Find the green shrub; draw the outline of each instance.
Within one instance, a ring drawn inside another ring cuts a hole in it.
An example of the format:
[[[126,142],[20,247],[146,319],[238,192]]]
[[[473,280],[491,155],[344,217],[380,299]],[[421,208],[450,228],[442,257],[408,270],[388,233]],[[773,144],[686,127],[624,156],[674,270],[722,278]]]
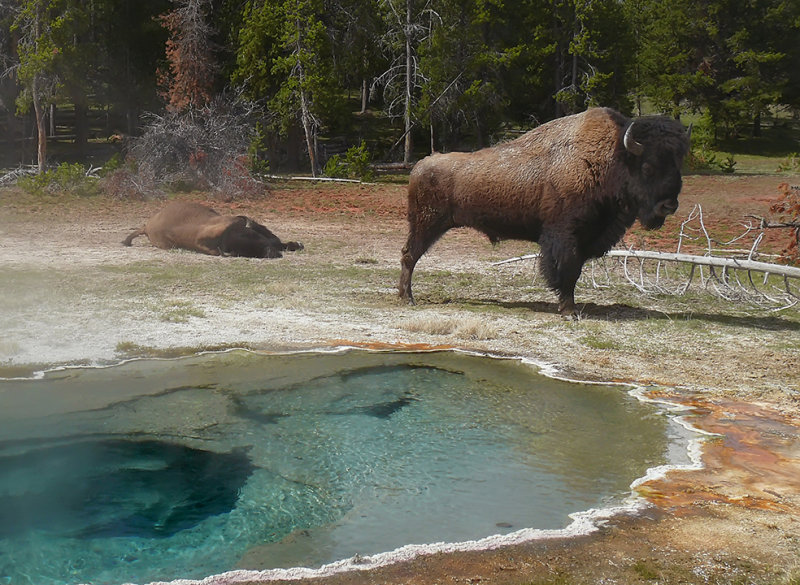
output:
[[[734,158],[733,154],[729,154],[722,162],[718,163],[718,166],[722,172],[727,174],[731,174],[735,172],[735,167],[737,163]]]
[[[87,170],[79,163],[62,163],[56,167],[39,174],[26,176],[19,179],[17,184],[25,191],[34,195],[58,195],[70,193],[82,196],[89,196],[97,194],[98,186],[97,178],[88,175]]]
[[[100,176],[105,177],[113,173],[125,165],[124,157],[119,153],[114,153],[104,165],[100,171]]]
[[[354,146],[348,149],[344,156],[334,155],[329,158],[323,170],[325,176],[333,178],[346,178],[359,179],[363,181],[371,181],[374,176],[370,163],[371,156],[363,140],[359,146]]]
[[[358,147],[352,147],[345,153],[345,162],[348,168],[348,174],[353,178],[358,178],[365,181],[370,181],[373,177],[373,172],[370,165],[371,156],[363,140]]]
[[[800,153],[792,152],[780,163],[777,170],[780,172],[800,172]]]
[[[270,166],[266,157],[267,145],[267,138],[263,126],[261,122],[256,122],[254,131],[249,143],[248,151],[249,171],[254,174],[267,174],[270,170]]]
[[[347,178],[347,169],[342,160],[341,156],[337,154],[330,157],[323,168],[323,173],[326,177],[335,178]]]
[[[707,110],[697,121],[692,124],[691,142],[693,149],[698,149],[702,151],[706,151],[710,150],[716,145],[717,139],[715,129],[715,124]]]
[[[719,168],[719,164],[714,153],[702,146],[697,146],[697,149],[693,143],[692,149],[687,157],[686,164],[691,171],[699,171],[710,170]]]

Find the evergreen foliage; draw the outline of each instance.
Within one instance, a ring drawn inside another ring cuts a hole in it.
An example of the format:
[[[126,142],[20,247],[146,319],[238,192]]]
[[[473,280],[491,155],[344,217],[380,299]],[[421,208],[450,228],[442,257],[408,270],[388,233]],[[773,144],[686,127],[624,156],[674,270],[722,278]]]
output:
[[[562,115],[601,104],[632,114],[660,112],[676,117],[703,115],[705,149],[738,137],[757,137],[779,112],[800,110],[800,3],[775,0],[740,2],[733,0],[619,0],[246,0],[19,0],[0,0],[0,152],[36,161],[44,169],[51,137],[45,124],[68,126],[73,158],[85,160],[92,135],[140,135],[145,127],[143,111],[162,116],[167,105],[178,112],[193,104],[201,107],[228,86],[265,105],[257,156],[274,168],[301,167],[316,174],[332,156],[366,143],[373,159],[411,162],[433,150],[475,149]],[[158,72],[167,72],[167,103],[160,99]],[[38,139],[30,140],[25,128],[38,127]]]

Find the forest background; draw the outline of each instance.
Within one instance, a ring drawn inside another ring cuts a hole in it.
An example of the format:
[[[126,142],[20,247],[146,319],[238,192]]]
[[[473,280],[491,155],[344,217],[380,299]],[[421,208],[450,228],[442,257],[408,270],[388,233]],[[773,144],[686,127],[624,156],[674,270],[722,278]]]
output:
[[[694,122],[694,161],[733,170],[734,160],[718,161],[705,152],[735,142],[761,152],[798,150],[794,128],[800,105],[800,2],[785,0],[340,0],[0,0],[0,168],[34,164],[41,173],[59,163],[128,168],[128,179],[118,181],[120,192],[144,190],[144,179],[199,182],[205,186],[231,188],[219,176],[237,179],[257,173],[285,171],[334,176],[368,174],[370,162],[411,162],[432,151],[473,150],[517,134],[554,118],[598,105],[613,107],[627,114],[662,113]]]

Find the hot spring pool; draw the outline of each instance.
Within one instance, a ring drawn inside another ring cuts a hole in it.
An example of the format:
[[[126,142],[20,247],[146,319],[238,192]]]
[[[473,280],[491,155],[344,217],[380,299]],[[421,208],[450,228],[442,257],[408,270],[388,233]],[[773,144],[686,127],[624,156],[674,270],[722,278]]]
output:
[[[316,566],[338,559],[387,551],[407,544],[466,541],[525,528],[558,529],[569,525],[571,512],[618,504],[630,496],[630,484],[654,466],[687,463],[687,432],[659,410],[614,387],[563,382],[542,376],[526,363],[454,353],[345,352],[268,355],[237,351],[173,360],[142,360],[102,369],[61,369],[36,380],[0,380],[0,585],[144,582],[201,577],[237,568]]]

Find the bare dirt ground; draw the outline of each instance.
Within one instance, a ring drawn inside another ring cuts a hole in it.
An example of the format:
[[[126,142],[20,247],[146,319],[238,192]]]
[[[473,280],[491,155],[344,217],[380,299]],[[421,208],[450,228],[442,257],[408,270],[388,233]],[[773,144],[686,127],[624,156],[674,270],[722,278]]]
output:
[[[509,241],[494,247],[473,231],[451,231],[420,261],[415,276],[416,307],[407,306],[396,298],[400,250],[405,238],[403,185],[291,185],[275,186],[265,198],[208,202],[220,211],[251,215],[285,239],[301,240],[307,248],[277,261],[219,258],[153,248],[143,236],[127,249],[119,242],[164,203],[88,198],[34,198],[9,188],[0,192],[0,376],[28,375],[48,364],[111,363],[130,356],[175,355],[208,348],[241,347],[268,350],[319,348],[341,345],[372,347],[452,347],[531,358],[578,379],[630,381],[691,408],[693,424],[718,435],[704,444],[704,470],[676,473],[639,489],[654,504],[644,516],[614,518],[590,536],[530,543],[485,552],[427,556],[374,571],[351,571],[323,580],[332,583],[800,583],[800,309],[778,311],[722,301],[699,289],[681,297],[642,294],[621,280],[598,290],[583,278],[576,295],[585,317],[579,322],[564,322],[557,316],[554,295],[544,288],[530,261],[493,267],[492,262],[534,251],[533,245]],[[709,230],[722,235],[739,234],[746,214],[766,215],[781,182],[800,183],[800,176],[688,176],[678,213],[660,232],[631,231],[625,243],[674,251],[678,227],[697,201],[702,203]],[[778,251],[782,236],[770,232],[761,251]],[[187,194],[183,198],[203,201],[205,194]]]

